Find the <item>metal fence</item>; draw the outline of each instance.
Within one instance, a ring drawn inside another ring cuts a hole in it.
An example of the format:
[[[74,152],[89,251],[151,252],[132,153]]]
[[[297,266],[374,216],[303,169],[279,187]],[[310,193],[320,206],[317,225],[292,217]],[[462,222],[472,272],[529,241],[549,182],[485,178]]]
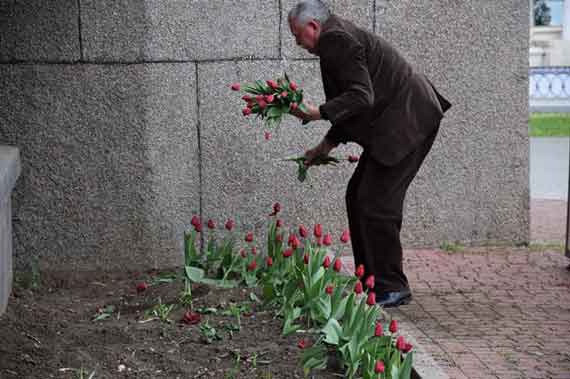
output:
[[[531,67],[529,75],[529,95],[531,99],[568,99],[570,102],[570,67]]]

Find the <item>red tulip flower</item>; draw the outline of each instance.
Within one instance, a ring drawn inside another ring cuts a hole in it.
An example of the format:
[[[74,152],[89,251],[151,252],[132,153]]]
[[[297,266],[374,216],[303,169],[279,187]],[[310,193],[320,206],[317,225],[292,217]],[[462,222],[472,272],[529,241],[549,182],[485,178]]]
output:
[[[324,236],[323,240],[323,244],[326,246],[328,246],[332,245],[332,236],[328,233]]]
[[[136,285],[136,289],[137,293],[139,293],[143,292],[148,288],[148,284],[145,282],[141,282]]]
[[[242,110],[242,113],[244,116],[248,116],[252,114],[252,112],[251,108],[247,107]]]
[[[265,140],[270,140],[271,138],[271,133],[266,131],[265,130],[264,136]]]
[[[228,219],[225,225],[225,228],[229,231],[231,231],[233,228],[235,224],[233,220],[229,219]]]
[[[323,266],[326,270],[327,269],[330,267],[331,261],[330,257],[328,256],[327,255],[324,259]]]
[[[266,261],[266,265],[269,267],[271,267],[273,265],[273,261],[272,257],[267,257]]]
[[[290,81],[289,87],[292,91],[296,91],[298,88],[297,84],[296,83],[292,81],[291,83]]]
[[[377,337],[379,337],[383,335],[383,327],[381,323],[379,322],[377,322],[375,327],[375,331],[374,335]]]
[[[325,291],[328,295],[332,295],[334,288],[332,285],[328,285],[325,289]]]
[[[191,221],[191,225],[195,227],[197,225],[201,223],[201,221],[199,217],[195,215],[195,216],[192,217]]]
[[[314,235],[317,239],[318,238],[322,237],[322,225],[320,224],[316,224],[314,227]]]
[[[293,254],[293,249],[288,249],[283,252],[283,257],[288,258],[292,256]]]
[[[351,163],[355,163],[359,161],[359,157],[354,155],[349,155],[348,157],[348,161]]]
[[[369,275],[365,282],[366,287],[370,289],[373,289],[375,285],[375,280],[374,275]]]
[[[231,89],[234,91],[239,91],[240,89],[241,88],[239,83],[235,83],[231,85]]]
[[[336,259],[335,259],[333,267],[334,271],[339,272],[341,271],[342,265],[342,261],[338,258]]]
[[[209,229],[215,229],[215,223],[214,221],[210,219],[209,221],[208,219],[207,225]]]
[[[304,254],[304,264],[309,264],[309,256],[308,254]]]
[[[355,286],[354,290],[357,295],[362,293],[363,291],[363,286],[361,281],[357,281],[357,282]]]
[[[254,238],[253,232],[248,232],[245,237],[245,242],[253,242]]]
[[[349,230],[345,230],[342,234],[340,238],[340,241],[343,243],[348,243],[350,240],[350,235]]]
[[[376,301],[375,292],[369,292],[366,303],[371,306],[375,305],[376,303]]]
[[[256,269],[257,265],[257,264],[256,260],[252,260],[247,267],[248,271],[254,271]]]
[[[187,311],[184,315],[182,321],[187,324],[191,325],[199,323],[201,319],[201,315],[198,313]]]
[[[279,86],[278,85],[274,80],[267,80],[266,82],[268,86],[275,90],[276,88],[277,90]]]
[[[299,105],[295,102],[292,102],[290,105],[290,109],[293,111],[297,110],[298,106]]]
[[[356,269],[355,274],[358,278],[360,278],[365,275],[364,274],[365,272],[364,265],[360,264]]]
[[[375,365],[375,373],[377,373],[379,374],[384,372],[385,370],[385,366],[383,362],[381,361],[377,361]]]
[[[392,320],[389,326],[389,331],[392,333],[396,333],[398,330],[398,325],[397,320]]]
[[[307,238],[308,236],[308,230],[304,227],[306,226],[300,225],[299,228],[299,233],[302,238]]]
[[[305,349],[307,346],[307,342],[303,339],[302,339],[298,342],[297,346],[301,349]]]
[[[279,219],[276,221],[276,227],[279,228],[283,226],[283,221]]]

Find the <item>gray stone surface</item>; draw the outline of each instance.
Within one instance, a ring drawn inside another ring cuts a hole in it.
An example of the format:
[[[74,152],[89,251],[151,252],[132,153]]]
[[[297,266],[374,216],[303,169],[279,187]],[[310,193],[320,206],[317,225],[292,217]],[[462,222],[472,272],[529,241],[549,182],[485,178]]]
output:
[[[45,61],[74,61],[80,58],[78,8],[78,0],[47,0],[43,1],[31,0],[0,0],[0,61],[24,60]]]
[[[354,166],[346,162],[338,167],[318,167],[309,169],[309,177],[304,184],[296,180],[296,165],[291,162],[280,162],[281,158],[303,154],[305,150],[316,145],[328,130],[328,124],[320,122],[303,126],[290,115],[279,129],[272,130],[272,140],[266,141],[264,137],[265,128],[261,121],[254,118],[245,118],[240,114],[244,104],[240,94],[230,91],[226,83],[239,82],[246,83],[258,78],[269,79],[281,73],[281,66],[275,62],[201,63],[198,67],[201,96],[201,142],[203,158],[203,202],[204,216],[222,221],[229,217],[239,218],[238,223],[245,229],[255,229],[258,234],[265,230],[266,220],[274,202],[281,202],[283,209],[281,216],[294,227],[300,223],[310,226],[318,222],[322,223],[326,230],[334,232],[337,240],[342,230],[347,227],[344,197],[344,191]],[[297,81],[305,91],[306,98],[317,103],[323,101],[324,96],[319,77],[317,61],[295,62],[289,69],[290,78]],[[358,153],[358,148],[354,144],[335,151],[335,156],[345,157],[350,153]]]
[[[326,2],[334,13],[340,16],[355,22],[356,24],[369,30],[373,30],[374,26],[374,0],[327,0]],[[316,58],[296,45],[295,39],[290,32],[288,21],[288,13],[293,6],[298,3],[298,0],[282,0],[282,53],[287,59],[304,58]]]
[[[7,305],[12,285],[12,256],[13,252],[12,245],[12,239],[11,194],[21,169],[18,149],[13,147],[4,146],[0,146],[0,315],[4,313]]]
[[[425,166],[412,186],[412,190],[407,200],[407,221],[403,231],[404,238],[414,245],[447,240],[456,240],[478,242],[502,240],[527,241],[529,232],[528,89],[528,3],[512,0],[484,4],[474,0],[460,2],[395,0],[377,2],[377,31],[401,50],[420,71],[425,72],[439,89],[454,105],[444,120],[440,134]]]
[[[252,0],[217,1],[201,0],[126,0],[122,1],[102,0],[82,0],[81,10],[83,31],[83,43],[86,59],[91,60],[148,61],[214,59],[254,56],[261,58],[277,57],[279,49],[279,10],[278,1]]]
[[[40,265],[51,260],[59,263],[89,261],[96,267],[110,268],[144,266],[164,266],[181,260],[182,233],[189,226],[189,215],[199,210],[199,180],[196,121],[195,64],[155,64],[151,65],[0,65],[0,134],[2,141],[21,147],[23,174],[15,192],[14,202],[15,260],[20,266],[38,256]]]

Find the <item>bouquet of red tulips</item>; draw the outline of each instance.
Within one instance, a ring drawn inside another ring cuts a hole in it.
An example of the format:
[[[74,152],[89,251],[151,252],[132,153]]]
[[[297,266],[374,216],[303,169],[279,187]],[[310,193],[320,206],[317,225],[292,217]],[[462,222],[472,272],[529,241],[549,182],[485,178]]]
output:
[[[267,126],[279,125],[284,115],[290,113],[298,109],[303,112],[308,111],[303,104],[303,90],[298,88],[297,84],[289,79],[285,72],[284,77],[273,80],[262,81],[258,80],[251,84],[242,85],[238,83],[231,84],[231,89],[235,91],[243,90],[246,94],[242,98],[246,103],[246,107],[241,111],[244,116],[255,114],[263,120],[265,120]]]

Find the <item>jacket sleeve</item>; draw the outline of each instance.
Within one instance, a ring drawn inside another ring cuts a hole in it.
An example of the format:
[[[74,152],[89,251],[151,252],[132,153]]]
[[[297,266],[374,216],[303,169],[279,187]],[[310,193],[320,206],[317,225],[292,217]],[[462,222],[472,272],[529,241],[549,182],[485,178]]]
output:
[[[330,99],[321,107],[334,127],[350,118],[370,109],[374,103],[374,93],[370,76],[367,68],[365,52],[363,46],[349,35],[340,31],[322,35],[319,41],[319,47],[321,64],[331,75],[339,90],[339,95]]]

